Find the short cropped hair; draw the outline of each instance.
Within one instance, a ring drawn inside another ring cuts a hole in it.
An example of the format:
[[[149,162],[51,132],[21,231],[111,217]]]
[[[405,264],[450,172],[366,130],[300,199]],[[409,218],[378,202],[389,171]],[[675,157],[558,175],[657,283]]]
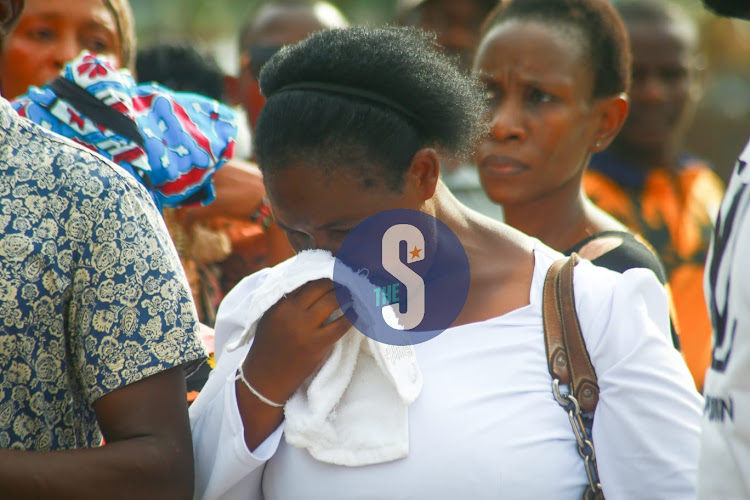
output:
[[[483,37],[494,27],[508,20],[527,20],[544,24],[553,28],[572,27],[582,34],[586,42],[592,71],[594,76],[593,97],[609,97],[629,90],[630,83],[631,63],[630,49],[626,29],[620,17],[608,0],[505,0],[488,17],[483,28]]]

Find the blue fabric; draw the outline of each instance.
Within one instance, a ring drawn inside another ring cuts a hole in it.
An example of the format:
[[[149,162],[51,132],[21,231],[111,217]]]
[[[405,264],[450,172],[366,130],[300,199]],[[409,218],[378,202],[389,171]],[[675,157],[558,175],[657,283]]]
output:
[[[611,179],[618,185],[627,190],[640,190],[644,187],[649,171],[644,169],[640,169],[617,155],[606,150],[592,156],[589,167],[591,170],[599,172]],[[679,169],[685,168],[692,162],[697,160],[704,161],[693,155],[686,153],[681,153],[678,158]]]
[[[67,101],[61,98],[48,86],[40,88],[34,87],[12,103],[19,114],[44,127],[90,148],[118,164],[148,187],[159,208],[208,203],[214,199],[215,193],[211,180],[212,174],[233,156],[237,132],[236,115],[230,108],[216,101],[196,94],[176,92],[154,83],[138,85],[127,70],[115,70],[107,59],[90,53],[85,52],[64,68],[62,76],[88,92],[98,100],[134,121],[145,141],[145,148],[92,120]]]

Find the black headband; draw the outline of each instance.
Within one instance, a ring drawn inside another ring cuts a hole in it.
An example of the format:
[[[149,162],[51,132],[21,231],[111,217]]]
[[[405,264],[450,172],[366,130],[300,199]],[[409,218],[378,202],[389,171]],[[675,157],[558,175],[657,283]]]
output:
[[[357,97],[386,106],[417,122],[420,121],[416,114],[394,100],[375,92],[355,87],[331,83],[315,81],[305,81],[286,85],[275,91],[270,94],[268,98],[283,92],[295,90],[306,90],[330,92],[344,95]]]

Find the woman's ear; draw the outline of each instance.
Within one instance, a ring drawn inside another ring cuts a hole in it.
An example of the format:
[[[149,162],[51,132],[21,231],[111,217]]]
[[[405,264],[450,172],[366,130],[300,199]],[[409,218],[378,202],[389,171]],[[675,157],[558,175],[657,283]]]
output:
[[[595,111],[598,116],[598,120],[597,127],[594,134],[594,139],[590,147],[590,152],[595,153],[602,151],[608,147],[619,132],[623,125],[627,117],[629,106],[628,94],[622,93],[612,97],[597,99],[595,103]]]
[[[424,201],[430,199],[434,195],[440,175],[440,159],[438,154],[435,149],[429,148],[422,148],[415,153],[413,157],[409,168],[406,174],[406,180],[408,189],[414,189],[420,198]]]

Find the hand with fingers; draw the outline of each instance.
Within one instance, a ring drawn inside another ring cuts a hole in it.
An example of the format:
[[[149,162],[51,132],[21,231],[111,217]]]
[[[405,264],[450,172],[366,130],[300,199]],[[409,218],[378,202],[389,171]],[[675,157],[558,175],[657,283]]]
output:
[[[307,283],[289,294],[267,311],[259,323],[252,346],[242,365],[242,370],[249,385],[269,400],[283,404],[315,370],[321,363],[330,349],[351,327],[349,320],[343,314],[332,321],[328,320],[339,307],[332,280],[323,279]],[[245,439],[250,450],[255,449],[279,424],[283,418],[283,409],[265,403],[245,385],[241,379],[236,382],[237,400],[245,431]]]

